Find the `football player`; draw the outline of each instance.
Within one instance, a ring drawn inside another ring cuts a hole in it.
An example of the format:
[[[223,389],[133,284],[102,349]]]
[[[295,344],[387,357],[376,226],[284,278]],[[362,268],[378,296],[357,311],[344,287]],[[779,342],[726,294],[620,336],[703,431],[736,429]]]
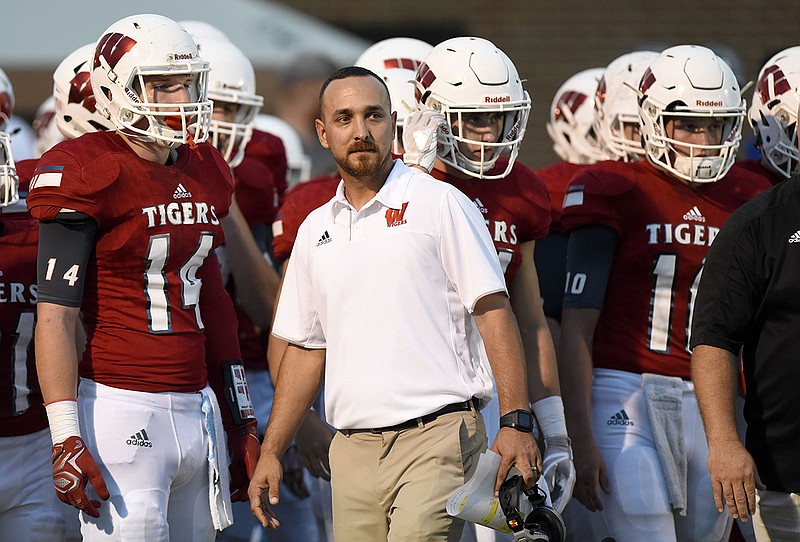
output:
[[[4,496],[0,505],[0,531],[6,539],[25,541],[64,541],[66,536],[66,526],[61,514],[62,507],[52,489],[52,475],[49,434],[46,414],[36,373],[33,343],[34,319],[36,303],[36,259],[38,236],[38,224],[28,213],[23,201],[19,202],[18,182],[10,135],[6,132],[14,107],[13,88],[5,73],[0,69],[0,264],[2,271],[0,306],[0,381],[3,390],[0,394],[0,457],[4,469],[0,482],[0,490]]]
[[[708,450],[689,374],[688,332],[694,295],[707,251],[721,225],[734,209],[768,186],[765,180],[733,166],[746,106],[732,70],[712,51],[704,47],[686,45],[667,48],[646,69],[638,85],[639,120],[647,159],[639,162],[603,162],[585,169],[573,179],[563,204],[564,229],[570,232],[559,366],[578,476],[573,496],[592,512],[592,522],[607,528],[617,541],[718,541],[726,539],[732,522],[714,508],[706,461]]]
[[[475,37],[460,37],[447,40],[435,46],[417,70],[415,80],[415,96],[419,110],[414,117],[441,115],[444,126],[438,130],[439,143],[435,156],[429,156],[433,166],[431,175],[456,187],[473,201],[483,215],[498,254],[508,286],[511,304],[521,332],[527,361],[529,400],[545,441],[543,475],[550,489],[555,508],[562,512],[571,495],[574,472],[561,402],[553,342],[541,307],[538,280],[533,257],[535,241],[547,233],[550,221],[550,203],[546,188],[527,167],[515,161],[526,129],[531,102],[512,61],[490,41]],[[429,163],[416,147],[416,140],[430,128],[413,133],[408,125],[417,119],[409,117],[404,135],[405,150],[404,161],[427,168]],[[493,402],[483,410],[490,441],[505,423]]]
[[[748,115],[749,122],[755,134],[755,145],[761,154],[761,160],[741,160],[738,164],[757,173],[768,176],[773,185],[800,172],[800,156],[798,152],[797,124],[800,99],[800,46],[794,46],[783,50],[771,57],[761,69],[753,92],[753,96]]]
[[[145,539],[214,540],[214,531],[231,525],[230,499],[241,499],[259,448],[236,337],[235,314],[222,283],[214,250],[222,238],[220,220],[226,215],[233,188],[228,165],[206,140],[212,105],[206,98],[208,64],[199,58],[195,42],[176,22],[162,16],[145,14],[128,17],[110,26],[97,43],[88,69],[97,109],[114,125],[114,131],[96,131],[58,144],[39,159],[28,198],[29,210],[40,221],[37,321],[37,364],[53,445],[53,481],[59,499],[81,510],[84,539],[124,539],[130,531]],[[87,344],[79,367],[75,343],[78,310],[86,328]],[[225,432],[234,462],[229,479]],[[209,383],[226,402],[221,409]]]
[[[311,160],[304,152],[300,138],[296,131],[285,121],[274,115],[260,114],[256,116],[255,125],[256,129],[279,137],[285,149],[287,165],[287,190],[310,179]]]

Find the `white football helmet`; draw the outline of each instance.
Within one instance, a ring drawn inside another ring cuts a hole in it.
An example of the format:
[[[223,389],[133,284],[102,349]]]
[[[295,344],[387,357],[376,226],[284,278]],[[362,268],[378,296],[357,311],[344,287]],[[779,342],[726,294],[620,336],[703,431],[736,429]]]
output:
[[[606,153],[614,160],[627,162],[642,160],[645,153],[639,133],[638,96],[636,90],[643,74],[650,64],[659,57],[659,53],[651,51],[636,51],[619,56],[607,66],[597,88],[595,103],[596,112],[595,129],[601,145]],[[636,136],[626,136],[625,129],[626,124],[636,126]]]
[[[797,123],[800,104],[800,46],[794,46],[779,52],[767,61],[761,70],[754,90],[752,104],[749,109],[749,122],[755,133],[756,139],[755,144],[761,153],[763,165],[785,179],[800,172],[800,157],[798,153]]]
[[[417,69],[433,48],[430,44],[417,39],[404,37],[394,37],[377,42],[364,51],[356,61],[355,65],[366,68],[383,78],[389,90],[392,109],[397,115],[397,119],[393,153],[402,155],[402,130],[405,119],[410,113],[416,110],[413,81]]]
[[[415,98],[419,109],[430,109],[443,114],[451,130],[439,130],[439,146],[438,157],[444,163],[469,176],[485,179],[497,179],[505,177],[510,171],[516,158],[525,132],[531,105],[530,95],[523,88],[517,70],[509,58],[490,41],[475,37],[460,37],[447,40],[435,46],[418,69],[415,78]],[[501,135],[496,143],[468,139],[453,131],[462,125],[462,114],[504,112],[505,117]],[[460,144],[469,144],[480,148],[480,158],[476,160],[468,158],[459,148]],[[487,175],[502,154],[508,157],[507,167],[500,174]]]
[[[271,134],[280,138],[284,146],[287,163],[287,183],[288,189],[311,178],[311,158],[305,154],[300,136],[287,122],[276,116],[263,114],[256,116],[255,125],[257,129]]]
[[[245,146],[251,138],[254,121],[263,103],[263,97],[256,93],[256,79],[252,64],[240,49],[228,40],[205,39],[197,45],[202,49],[203,59],[209,63],[211,70],[208,77],[208,97],[217,105],[224,103],[235,105],[236,111],[231,121],[212,117],[209,129],[212,143],[221,153],[232,169],[237,167],[244,157]]]
[[[199,57],[197,46],[188,32],[176,22],[160,15],[142,14],[125,18],[111,25],[97,42],[92,66],[91,83],[95,93],[97,109],[112,122],[119,131],[127,136],[173,148],[185,143],[206,141],[213,103],[206,96],[209,64]],[[188,75],[192,77],[189,89],[189,100],[185,103],[150,103],[144,93],[147,76],[167,76]]]
[[[680,179],[696,183],[714,182],[722,178],[734,163],[736,152],[740,144],[745,105],[738,82],[727,64],[708,48],[694,45],[682,45],[665,49],[646,71],[639,84],[639,114],[647,158],[657,167]],[[668,137],[666,129],[667,121],[677,118],[719,119],[723,121],[721,143],[717,145],[690,144]],[[679,153],[675,146],[688,150],[688,155]],[[706,156],[708,151],[715,154]]]
[[[114,125],[96,110],[96,101],[90,79],[94,48],[94,43],[82,46],[64,59],[56,69],[53,75],[53,91],[56,126],[67,139],[74,139],[88,132],[114,130]]]
[[[202,49],[202,42],[209,40],[219,40],[230,41],[226,34],[216,27],[209,23],[197,20],[182,20],[178,22],[194,39],[198,46],[201,55],[205,60],[204,52]]]
[[[12,85],[4,71],[0,68],[0,208],[12,205],[18,201],[18,179],[11,144],[11,136],[6,132],[10,120],[13,114],[15,99]]]
[[[604,68],[592,68],[578,72],[566,80],[555,93],[550,109],[550,119],[546,126],[547,132],[553,142],[553,149],[563,161],[578,164],[590,164],[607,159],[606,154],[602,151],[594,129],[595,111],[595,93]]]
[[[66,139],[64,135],[59,129],[56,121],[55,104],[55,98],[51,95],[41,103],[32,122],[32,126],[35,134],[34,149],[35,156],[39,157],[58,143]]]

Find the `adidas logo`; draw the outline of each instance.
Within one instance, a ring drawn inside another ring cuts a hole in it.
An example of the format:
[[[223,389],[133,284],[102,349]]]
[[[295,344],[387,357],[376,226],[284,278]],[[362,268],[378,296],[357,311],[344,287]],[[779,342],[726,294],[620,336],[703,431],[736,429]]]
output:
[[[706,218],[701,213],[696,205],[685,214],[683,215],[683,219],[689,221],[695,221],[703,223],[706,222]]]
[[[798,230],[798,231],[791,235],[788,241],[790,243],[800,243],[800,230]]]
[[[609,418],[606,425],[615,425],[634,426],[634,422],[628,416],[624,409],[623,409],[618,412]]]
[[[173,199],[178,199],[191,198],[192,194],[187,190],[185,188],[180,182],[173,194]]]
[[[487,209],[479,198],[475,198],[473,201],[474,203],[481,212],[482,214],[486,214],[488,213],[488,209]]]
[[[132,446],[138,446],[148,448],[152,448],[152,443],[149,438],[144,428],[138,432],[130,437],[125,443]]]
[[[322,236],[321,236],[316,245],[318,247],[322,245],[326,244],[332,241],[332,239],[328,231],[326,230]]]

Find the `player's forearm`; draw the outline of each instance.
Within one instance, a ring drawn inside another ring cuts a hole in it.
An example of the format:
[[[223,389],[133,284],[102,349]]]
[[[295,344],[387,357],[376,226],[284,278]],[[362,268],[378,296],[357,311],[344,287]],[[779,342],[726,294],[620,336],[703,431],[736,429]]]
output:
[[[232,205],[229,215],[223,219],[222,224],[225,235],[225,247],[236,284],[239,301],[245,312],[254,324],[263,329],[269,328],[278,289],[279,276],[265,260],[244,217],[236,206]]]
[[[516,410],[529,408],[526,367],[522,343],[516,321],[507,297],[502,293],[487,295],[478,301],[473,315],[484,343],[486,351],[495,379],[500,410],[501,414]]]
[[[280,456],[288,447],[311,406],[322,384],[324,372],[325,349],[313,350],[288,345],[277,383],[272,409],[262,448],[263,452]]]
[[[68,399],[75,399],[77,395],[78,365],[76,346],[76,328],[79,309],[42,302],[37,306],[37,324],[35,336],[36,364],[38,377],[45,404]]]
[[[739,358],[727,350],[705,345],[698,345],[693,351],[691,363],[692,379],[695,385],[695,390],[709,445],[713,447],[714,443],[734,440],[739,441],[735,415],[735,399],[739,376]]]
[[[562,316],[562,345],[558,360],[558,368],[568,430],[573,439],[592,435],[591,420],[592,352],[593,336],[599,314],[598,309],[564,309]]]

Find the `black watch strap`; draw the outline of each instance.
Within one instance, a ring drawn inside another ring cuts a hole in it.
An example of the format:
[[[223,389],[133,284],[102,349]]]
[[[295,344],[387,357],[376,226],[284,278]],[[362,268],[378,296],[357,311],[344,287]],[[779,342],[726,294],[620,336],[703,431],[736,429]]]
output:
[[[518,409],[510,412],[500,417],[500,427],[510,427],[522,432],[532,433],[533,429],[533,417],[529,410]]]

